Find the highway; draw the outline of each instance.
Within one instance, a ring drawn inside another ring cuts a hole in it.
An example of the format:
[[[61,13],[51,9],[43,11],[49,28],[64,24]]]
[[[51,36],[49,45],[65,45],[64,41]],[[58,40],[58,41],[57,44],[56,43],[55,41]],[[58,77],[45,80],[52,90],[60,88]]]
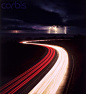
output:
[[[33,88],[30,92],[27,93],[30,94],[61,94],[61,93],[63,86],[65,86],[67,78],[68,68],[68,53],[61,47],[53,45],[44,44],[36,43],[32,43],[35,41],[30,42],[32,41],[21,41],[23,42],[19,42],[25,44],[37,45],[45,47],[48,49],[48,52],[46,56],[35,65],[20,75],[9,82],[0,88],[1,93],[0,94],[13,94],[15,93],[23,87],[29,82],[42,71],[44,71],[42,70],[50,64],[48,63],[52,63],[52,61],[54,58],[56,54],[56,50],[58,54],[58,57],[54,65],[49,71],[43,78],[43,79],[39,81],[37,85],[34,87]]]

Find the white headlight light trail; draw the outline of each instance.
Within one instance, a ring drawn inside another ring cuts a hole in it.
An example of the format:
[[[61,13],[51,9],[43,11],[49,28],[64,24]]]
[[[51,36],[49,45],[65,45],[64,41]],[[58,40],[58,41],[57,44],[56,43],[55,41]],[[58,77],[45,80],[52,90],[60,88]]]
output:
[[[64,84],[67,76],[68,75],[66,75],[68,71],[68,54],[62,47],[51,45],[46,44],[34,43],[25,43],[28,44],[40,45],[43,46],[41,45],[51,47],[53,48],[58,52],[59,56],[55,64],[51,69],[44,77],[30,92],[27,94],[58,94],[58,92],[62,91],[58,88],[65,85]]]

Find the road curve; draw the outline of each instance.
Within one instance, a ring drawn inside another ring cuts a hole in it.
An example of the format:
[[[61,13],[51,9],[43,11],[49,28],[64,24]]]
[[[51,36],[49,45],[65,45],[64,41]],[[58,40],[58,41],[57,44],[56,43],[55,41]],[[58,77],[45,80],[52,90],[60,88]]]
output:
[[[26,84],[30,81],[37,75],[51,62],[55,55],[55,50],[52,48],[47,46],[43,46],[46,47],[48,50],[48,52],[46,56],[40,61],[35,65],[20,75],[9,82],[1,87],[0,88],[1,93],[0,94],[13,94],[17,92],[19,90]]]
[[[58,60],[57,58],[56,62],[49,72],[45,75],[41,81],[27,94],[61,94],[62,89],[66,82],[68,69],[68,53],[63,48],[58,46],[45,44],[35,43],[31,43],[31,41],[22,41],[24,42],[20,42],[24,44],[29,44],[42,46],[47,48],[48,50],[48,52],[46,56],[40,61],[35,65],[20,75],[9,82],[0,88],[1,93],[0,94],[13,94],[17,92],[19,90],[26,84],[30,81],[37,75],[52,61],[55,56],[55,51],[59,52],[58,53]],[[33,40],[32,42],[34,42]]]
[[[65,87],[65,83],[67,79],[68,67],[68,53],[61,47],[56,46],[52,45],[44,44],[32,43],[28,43],[27,41],[22,43],[27,44],[31,44],[45,46],[53,48],[59,53],[59,56],[55,64],[52,68],[45,76],[28,94],[61,94],[62,93],[62,89],[64,85]]]

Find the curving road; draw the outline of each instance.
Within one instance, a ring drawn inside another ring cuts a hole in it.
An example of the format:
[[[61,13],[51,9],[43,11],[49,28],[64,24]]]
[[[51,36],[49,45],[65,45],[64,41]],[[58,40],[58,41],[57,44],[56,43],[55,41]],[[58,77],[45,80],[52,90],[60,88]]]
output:
[[[55,55],[55,50],[49,47],[43,46],[46,47],[48,50],[48,52],[46,56],[40,61],[35,65],[20,75],[9,82],[0,88],[1,94],[7,94],[5,93],[11,94],[15,93],[20,89],[26,84],[30,81],[38,74],[51,62]]]
[[[52,45],[42,44],[34,43],[30,43],[24,42],[22,43],[28,44],[32,44],[44,46],[50,47],[54,49],[58,52],[59,56],[55,64],[52,68],[40,82],[27,94],[61,94],[63,86],[65,86],[65,83],[67,79],[68,65],[68,55],[66,51],[61,47],[56,46]]]
[[[54,94],[58,93],[56,94],[61,94],[61,92],[64,85],[65,87],[65,83],[67,78],[68,62],[68,55],[66,51],[62,48],[57,46],[44,44],[36,43],[31,43],[31,41],[22,41],[24,42],[20,42],[24,44],[29,44],[42,46],[47,48],[48,50],[48,52],[46,56],[40,61],[35,65],[20,75],[9,82],[0,88],[1,94],[13,94],[17,92],[29,82],[35,78],[39,73],[49,65],[49,63],[51,63],[54,58],[56,54],[56,50],[58,54],[58,59],[56,61],[54,65],[50,70],[37,85],[27,94]]]

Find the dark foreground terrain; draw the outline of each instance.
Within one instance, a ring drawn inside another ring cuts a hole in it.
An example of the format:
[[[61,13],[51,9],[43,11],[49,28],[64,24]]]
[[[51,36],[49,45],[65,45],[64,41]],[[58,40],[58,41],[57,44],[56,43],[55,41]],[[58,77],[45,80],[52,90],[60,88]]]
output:
[[[0,71],[1,75],[0,77],[1,83],[0,81],[0,86],[4,85],[6,83],[11,80],[25,71],[38,62],[36,61],[40,59],[44,56],[44,53],[45,55],[47,51],[48,50],[42,47],[30,45],[26,45],[17,43],[13,43],[11,42],[9,43],[2,43],[1,46],[1,60],[0,64],[1,66]]]

